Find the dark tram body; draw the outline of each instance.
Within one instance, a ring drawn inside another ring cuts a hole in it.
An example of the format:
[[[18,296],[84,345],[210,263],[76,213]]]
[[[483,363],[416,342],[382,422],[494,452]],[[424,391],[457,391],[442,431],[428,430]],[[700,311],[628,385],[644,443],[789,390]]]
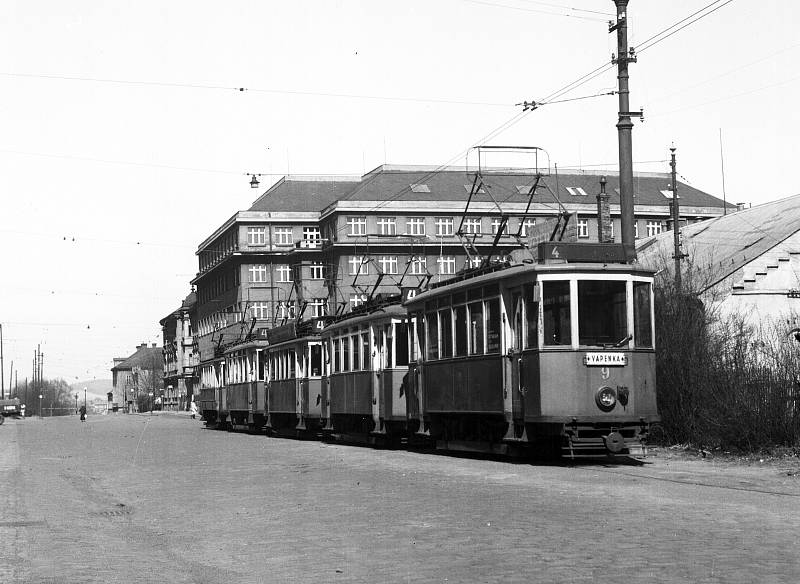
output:
[[[447,450],[554,455],[645,454],[650,425],[657,421],[652,273],[626,263],[613,263],[591,256],[589,261],[524,263],[473,270],[401,301],[401,296],[382,297],[340,318],[294,322],[267,331],[267,343],[260,341],[228,349],[219,369],[218,387],[202,390],[201,403],[205,420],[221,427],[243,427],[288,436],[322,437],[375,444],[425,444]]]

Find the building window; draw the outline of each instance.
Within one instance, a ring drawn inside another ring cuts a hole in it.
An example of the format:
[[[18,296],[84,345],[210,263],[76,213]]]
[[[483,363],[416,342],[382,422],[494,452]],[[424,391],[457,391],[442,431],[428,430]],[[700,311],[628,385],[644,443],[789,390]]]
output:
[[[366,217],[362,216],[360,217],[347,217],[348,235],[353,236],[357,236],[366,235],[367,229],[367,224]]]
[[[350,309],[352,310],[366,303],[366,295],[362,294],[352,293],[350,296]]]
[[[407,230],[407,235],[425,235],[425,217],[409,217],[406,222]]]
[[[293,244],[293,229],[290,227],[276,227],[274,231],[275,239],[275,243],[279,245],[288,245]]]
[[[348,262],[350,266],[349,275],[368,275],[368,264],[363,256],[351,256]]]
[[[381,271],[385,274],[398,274],[398,260],[397,256],[380,256],[378,261]]]
[[[635,239],[639,239],[638,223],[639,222],[634,222],[634,233]]]
[[[581,196],[585,197],[588,196],[584,189],[580,187],[565,187],[569,194],[573,196]]]
[[[324,268],[322,262],[312,262],[310,265],[310,279],[315,280],[320,280],[324,278]]]
[[[251,310],[251,314],[254,319],[261,320],[268,319],[270,315],[269,310],[269,303],[260,301],[252,304]]]
[[[288,301],[284,302],[279,302],[278,305],[277,316],[282,319],[287,318],[295,318],[295,314],[296,314],[294,301]]]
[[[413,256],[410,261],[411,262],[410,271],[411,275],[425,275],[427,272],[427,262],[426,257]]]
[[[304,247],[317,247],[321,245],[321,235],[319,227],[303,227],[303,241]]]
[[[276,270],[278,275],[278,282],[282,282],[284,283],[292,281],[291,276],[291,270],[290,266],[285,264],[281,264],[276,266]]]
[[[502,221],[501,217],[496,217],[491,219],[491,229],[493,235],[497,235],[501,225]],[[503,227],[502,235],[507,235],[507,225]]]
[[[525,218],[521,223],[521,237],[527,237],[530,233],[531,229],[535,226],[536,222],[535,218]]]
[[[456,269],[456,260],[454,256],[440,256],[437,260],[438,265],[439,269],[439,274],[445,275],[454,274]]]
[[[452,217],[436,217],[435,221],[436,231],[436,236],[440,237],[445,236],[449,236],[453,235],[454,231],[454,221]]]
[[[658,234],[662,232],[662,223],[659,221],[647,221],[646,226],[647,232],[647,236],[650,237]]]
[[[325,299],[314,299],[309,302],[308,307],[311,313],[311,317],[323,317],[326,313],[326,303]]]
[[[577,219],[577,236],[580,238],[588,238],[589,236],[588,219]]]
[[[247,231],[248,243],[250,245],[265,245],[266,241],[265,242],[266,231],[265,227],[248,227]]]
[[[248,270],[249,272],[249,281],[252,283],[261,283],[267,281],[267,266],[264,264],[260,264],[256,265],[251,265]]]
[[[482,218],[465,218],[462,227],[463,232],[469,234],[475,234],[480,235],[482,232]]]
[[[396,235],[396,219],[393,217],[377,217],[377,223],[379,230],[380,235]]]
[[[483,263],[483,258],[477,255],[472,257],[468,257],[465,262],[465,267],[470,268],[480,268]]]

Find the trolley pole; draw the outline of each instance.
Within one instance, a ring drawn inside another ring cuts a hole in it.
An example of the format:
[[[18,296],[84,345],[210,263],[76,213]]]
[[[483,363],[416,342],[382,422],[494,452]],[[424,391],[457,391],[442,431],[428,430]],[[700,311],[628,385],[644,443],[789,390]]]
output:
[[[676,157],[675,153],[676,149],[674,146],[670,148],[671,156],[671,160],[670,164],[671,168],[672,212],[673,235],[674,247],[674,281],[676,293],[680,294],[682,286],[681,273],[681,260],[683,256],[681,252],[680,224],[679,203],[677,187],[676,166]]]
[[[4,399],[4,372],[3,349],[2,325],[0,322],[0,399]]]
[[[632,160],[632,116],[642,117],[642,112],[631,112],[629,101],[629,82],[628,63],[637,62],[633,49],[628,47],[627,32],[627,10],[628,0],[613,0],[617,9],[617,18],[615,23],[609,23],[609,32],[617,32],[617,55],[611,59],[618,67],[619,116],[617,125],[618,133],[621,226],[621,237],[627,261],[631,262],[636,259],[634,218],[634,190]]]

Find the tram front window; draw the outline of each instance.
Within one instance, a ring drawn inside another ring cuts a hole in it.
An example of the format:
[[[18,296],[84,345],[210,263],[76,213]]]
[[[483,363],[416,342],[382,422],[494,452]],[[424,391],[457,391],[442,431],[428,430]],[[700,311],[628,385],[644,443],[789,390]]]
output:
[[[633,282],[634,308],[635,347],[653,347],[653,339],[651,323],[651,287],[649,282]]]
[[[570,294],[568,281],[548,281],[543,283],[543,316],[544,344],[547,346],[571,344],[570,320]]]
[[[626,283],[622,281],[605,281],[591,280],[578,282],[578,314],[579,344],[591,346],[618,346],[627,341],[628,333],[626,303]]]
[[[310,344],[310,375],[314,377],[322,376],[322,348],[321,344]]]

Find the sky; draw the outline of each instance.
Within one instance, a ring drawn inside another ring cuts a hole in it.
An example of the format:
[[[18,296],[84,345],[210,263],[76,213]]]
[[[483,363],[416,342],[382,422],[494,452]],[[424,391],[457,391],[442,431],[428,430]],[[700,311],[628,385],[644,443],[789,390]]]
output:
[[[478,144],[540,146],[560,169],[617,170],[617,96],[605,95],[617,85],[613,68],[523,116],[519,102],[544,100],[571,82],[609,63],[617,43],[606,22],[616,14],[612,0],[405,0],[210,1],[204,0],[6,0],[0,7],[0,285],[0,306],[6,387],[12,360],[20,384],[31,375],[34,352],[41,345],[45,377],[77,381],[109,378],[114,357],[128,357],[141,342],[162,344],[158,321],[180,305],[198,268],[196,246],[234,213],[249,207],[265,187],[285,174],[362,174],[382,164],[464,165],[469,148]],[[629,45],[637,47],[638,61],[630,66],[631,110],[644,109],[644,121],[633,126],[634,170],[667,173],[670,145],[675,145],[680,180],[731,202],[755,205],[800,193],[792,144],[800,132],[800,74],[796,65],[800,56],[800,3],[783,0],[629,1]],[[249,188],[249,173],[262,173],[262,190]]]

